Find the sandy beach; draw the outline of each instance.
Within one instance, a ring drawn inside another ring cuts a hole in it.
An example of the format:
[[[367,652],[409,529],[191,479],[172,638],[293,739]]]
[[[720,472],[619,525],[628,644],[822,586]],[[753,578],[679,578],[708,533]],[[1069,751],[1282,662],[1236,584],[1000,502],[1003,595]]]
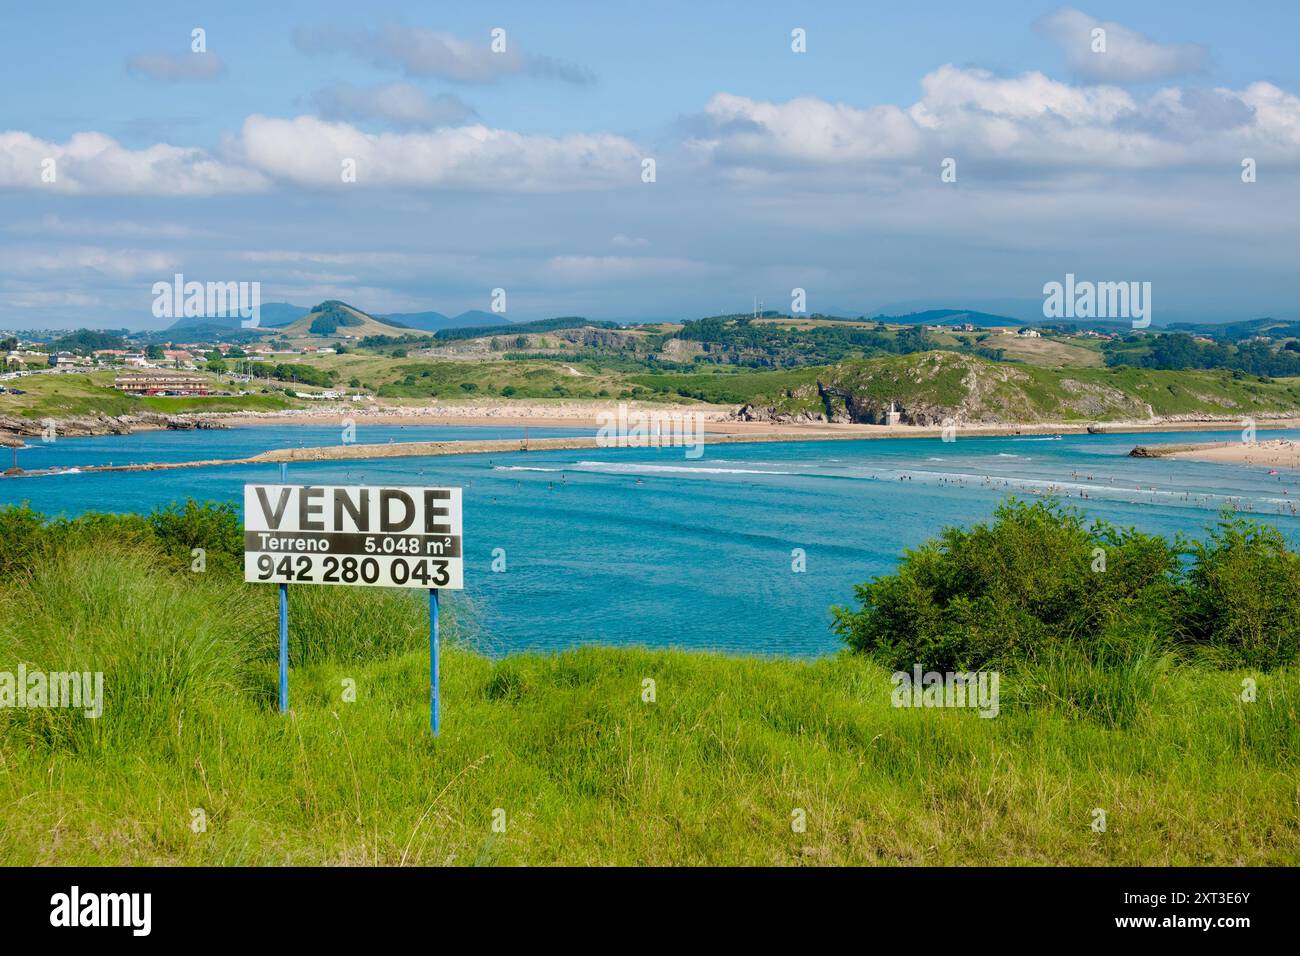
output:
[[[196,414],[192,416],[230,427],[303,424],[308,425],[336,424],[350,418],[360,427],[366,423],[389,425],[489,425],[526,427],[601,427],[601,416],[618,414],[618,402],[573,401],[560,403],[505,402],[492,404],[446,404],[431,406],[367,405],[340,406],[276,412]],[[626,402],[627,413],[651,416],[698,415],[710,434],[816,436],[844,438],[932,437],[943,433],[940,426],[850,424],[846,423],[740,421],[732,419],[737,407],[726,405]],[[1239,428],[1239,419],[1192,417],[1101,422],[1038,422],[1032,423],[960,422],[956,434],[967,436],[1082,434],[1091,430],[1108,433],[1193,431],[1216,427]],[[1257,428],[1300,428],[1300,418],[1259,418]]]
[[[1145,457],[1166,457],[1208,462],[1241,464],[1279,468],[1300,468],[1300,442],[1283,439],[1276,439],[1249,443],[1239,442],[1209,443],[1186,446],[1171,446],[1167,451],[1156,448],[1147,448]]]

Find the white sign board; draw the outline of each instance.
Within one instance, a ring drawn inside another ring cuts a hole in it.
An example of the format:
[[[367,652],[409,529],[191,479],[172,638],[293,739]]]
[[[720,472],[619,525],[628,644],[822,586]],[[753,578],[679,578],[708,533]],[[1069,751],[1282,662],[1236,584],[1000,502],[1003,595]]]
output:
[[[456,589],[463,589],[462,524],[461,488],[335,486],[270,484],[245,486],[245,580],[249,582]]]

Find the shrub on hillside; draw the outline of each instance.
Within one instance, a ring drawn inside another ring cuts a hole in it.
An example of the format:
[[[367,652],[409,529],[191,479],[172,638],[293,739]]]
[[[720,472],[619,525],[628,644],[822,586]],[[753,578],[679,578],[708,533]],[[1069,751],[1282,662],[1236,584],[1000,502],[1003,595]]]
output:
[[[198,502],[188,498],[184,504],[173,502],[146,515],[92,512],[73,518],[49,518],[26,505],[0,507],[0,573],[9,574],[31,567],[38,558],[73,546],[101,544],[148,546],[161,551],[177,567],[190,568],[193,548],[205,549],[209,568],[214,562],[228,569],[242,568],[243,532],[238,507],[232,503]]]
[[[17,506],[12,505],[0,508],[0,575],[8,575],[25,562],[40,540],[45,521],[44,516],[30,508],[28,504]]]
[[[909,669],[919,662],[924,668],[940,670],[1006,669],[1018,662],[1034,661],[1064,644],[1093,642],[1122,633],[1175,634],[1182,600],[1177,553],[1162,538],[1098,522],[1086,527],[1081,513],[1053,502],[1028,504],[1012,500],[996,508],[994,522],[966,529],[948,528],[938,538],[906,553],[896,572],[854,588],[861,609],[834,608],[835,629],[853,649],[870,653],[889,667]]]
[[[1283,536],[1274,528],[1252,524],[1240,519],[1225,519],[1206,541],[1192,544],[1194,563],[1188,573],[1190,598],[1185,627],[1188,639],[1223,666],[1271,668],[1296,661],[1300,651],[1300,557],[1287,549]]]
[[[0,575],[11,575],[30,567],[43,556],[70,546],[100,542],[145,544],[152,540],[152,534],[145,519],[140,516],[93,513],[70,519],[62,518],[50,519],[25,504],[0,507]]]
[[[210,567],[212,562],[241,568],[244,549],[244,531],[238,507],[232,503],[199,502],[188,498],[183,505],[175,502],[154,510],[147,518],[149,528],[161,547],[171,556],[188,565],[195,549],[203,549]]]

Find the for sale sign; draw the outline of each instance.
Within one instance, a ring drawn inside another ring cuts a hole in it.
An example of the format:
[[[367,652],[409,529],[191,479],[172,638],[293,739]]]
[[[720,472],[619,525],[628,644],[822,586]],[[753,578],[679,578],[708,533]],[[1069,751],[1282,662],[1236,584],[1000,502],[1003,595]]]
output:
[[[248,582],[463,589],[461,488],[286,485],[245,485],[245,578]]]

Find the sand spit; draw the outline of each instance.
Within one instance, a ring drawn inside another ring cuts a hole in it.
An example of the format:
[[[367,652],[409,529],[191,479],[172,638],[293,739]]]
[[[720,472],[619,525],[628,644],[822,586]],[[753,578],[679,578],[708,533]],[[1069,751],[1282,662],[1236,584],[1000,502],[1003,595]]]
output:
[[[1131,457],[1164,457],[1207,462],[1254,465],[1276,468],[1300,468],[1300,443],[1282,438],[1255,442],[1225,442],[1161,446],[1139,446],[1129,453]]]

